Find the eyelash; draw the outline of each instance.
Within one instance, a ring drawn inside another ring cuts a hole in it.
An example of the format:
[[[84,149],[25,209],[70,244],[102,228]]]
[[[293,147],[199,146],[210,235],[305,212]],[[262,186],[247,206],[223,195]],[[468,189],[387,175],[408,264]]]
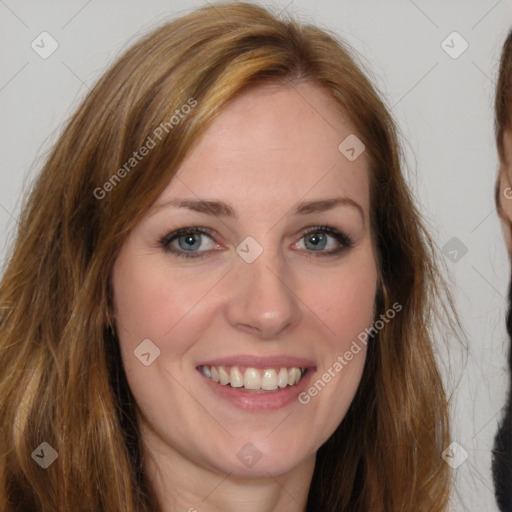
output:
[[[188,227],[176,230],[160,238],[159,243],[162,248],[167,252],[172,254],[180,258],[187,258],[191,259],[204,257],[208,251],[185,251],[176,249],[170,247],[170,243],[181,236],[188,234],[203,234],[212,238],[213,230],[205,227]],[[310,234],[323,233],[330,235],[340,244],[339,248],[329,251],[308,251],[315,257],[330,257],[335,256],[354,246],[354,240],[349,236],[330,226],[325,225],[323,226],[317,226],[309,228],[301,234],[301,239]]]

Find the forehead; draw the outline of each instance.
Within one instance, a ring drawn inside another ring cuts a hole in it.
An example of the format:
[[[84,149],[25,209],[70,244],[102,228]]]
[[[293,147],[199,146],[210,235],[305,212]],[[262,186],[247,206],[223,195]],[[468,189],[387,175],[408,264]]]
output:
[[[238,203],[245,209],[273,208],[278,203],[292,204],[305,196],[312,198],[339,195],[347,195],[366,206],[369,200],[367,159],[364,151],[355,161],[350,161],[339,149],[340,143],[355,133],[352,124],[329,95],[319,87],[308,83],[292,85],[266,85],[251,89],[230,102],[205,133],[197,145],[184,161],[178,172],[178,179],[174,178],[162,195],[166,197],[189,197],[193,195],[200,197],[229,198],[232,203]]]

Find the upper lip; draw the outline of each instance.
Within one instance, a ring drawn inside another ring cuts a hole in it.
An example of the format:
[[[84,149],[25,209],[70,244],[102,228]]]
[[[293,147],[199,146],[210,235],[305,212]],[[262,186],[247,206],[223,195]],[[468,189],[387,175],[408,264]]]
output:
[[[313,361],[306,359],[283,355],[279,356],[269,356],[265,357],[246,355],[237,355],[233,356],[230,356],[208,360],[200,363],[198,366],[241,366],[262,369],[288,367],[295,367],[312,369],[316,368]]]

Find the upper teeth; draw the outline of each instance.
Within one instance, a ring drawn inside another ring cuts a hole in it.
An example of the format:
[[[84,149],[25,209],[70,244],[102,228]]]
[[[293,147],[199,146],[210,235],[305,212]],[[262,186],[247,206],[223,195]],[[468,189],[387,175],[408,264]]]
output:
[[[298,383],[301,379],[302,375],[306,372],[305,368],[292,367],[288,369],[283,367],[278,370],[272,368],[262,370],[250,367],[248,367],[243,371],[237,366],[230,367],[222,366],[205,366],[201,367],[203,374],[214,381],[224,385],[230,385],[237,388],[243,387],[247,389],[255,390],[259,389],[268,390],[274,390]]]

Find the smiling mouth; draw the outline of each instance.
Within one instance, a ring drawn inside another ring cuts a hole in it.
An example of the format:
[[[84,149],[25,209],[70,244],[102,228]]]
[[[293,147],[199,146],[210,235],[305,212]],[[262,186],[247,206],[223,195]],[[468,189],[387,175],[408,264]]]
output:
[[[297,385],[303,378],[307,372],[307,368],[293,367],[287,367],[260,369],[251,367],[233,366],[214,366],[202,365],[197,368],[204,376],[221,385],[239,389],[241,391],[256,393],[275,392],[285,388]]]

